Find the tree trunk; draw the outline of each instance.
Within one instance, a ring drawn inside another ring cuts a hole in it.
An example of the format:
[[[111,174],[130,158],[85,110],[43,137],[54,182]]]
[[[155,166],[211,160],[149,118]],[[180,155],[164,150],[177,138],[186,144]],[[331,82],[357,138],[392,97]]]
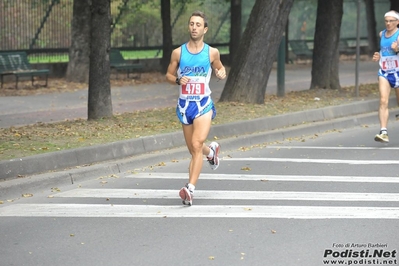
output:
[[[112,106],[110,84],[110,62],[109,58],[110,44],[111,20],[110,5],[110,0],[92,0],[91,13],[91,42],[89,82],[88,111],[88,118],[89,120],[112,116]]]
[[[390,10],[394,10],[398,12],[399,12],[399,1],[397,0],[390,0],[391,5],[390,6]]]
[[[275,60],[288,17],[291,8],[294,0],[267,1],[261,0],[256,0],[239,46],[239,53],[237,53],[233,60],[231,69],[221,96],[220,101],[225,101],[249,103],[264,104],[266,88],[269,76]]]
[[[90,0],[74,0],[73,3],[73,15],[71,29],[71,45],[69,51],[69,60],[67,68],[66,76],[66,80],[70,82],[87,83],[88,81],[89,70],[90,36],[90,19],[91,15],[90,10]]]
[[[364,0],[366,8],[367,27],[368,35],[368,55],[371,56],[377,51],[379,50],[378,36],[376,26],[377,28],[377,25],[375,17],[375,13],[374,0]]]
[[[241,17],[242,9],[241,0],[231,0],[231,8],[230,25],[231,23],[230,34],[229,57],[230,61],[229,63],[231,66],[231,62],[233,62],[233,57],[237,54],[241,37]]]
[[[310,89],[324,88],[325,89],[340,89],[341,87],[339,81],[339,49],[340,30],[343,13],[343,0],[336,0],[332,1],[318,0],[316,27],[314,37],[314,45],[312,65],[311,75],[312,77]]]
[[[161,0],[161,15],[162,21],[163,43],[163,53],[161,61],[162,72],[166,73],[169,64],[170,58],[173,48],[172,30],[171,25],[171,14],[170,10],[171,10],[170,0]]]

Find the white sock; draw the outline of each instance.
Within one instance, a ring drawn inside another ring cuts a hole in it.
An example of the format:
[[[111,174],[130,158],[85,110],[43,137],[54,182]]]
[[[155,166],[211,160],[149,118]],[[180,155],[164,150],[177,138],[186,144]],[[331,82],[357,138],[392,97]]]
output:
[[[213,158],[214,154],[214,152],[211,148],[209,154],[207,157],[209,158]]]
[[[384,133],[384,130],[386,134],[387,132],[387,128],[381,128],[381,132]]]
[[[195,189],[195,186],[192,184],[190,182],[187,186],[189,191],[193,193]]]

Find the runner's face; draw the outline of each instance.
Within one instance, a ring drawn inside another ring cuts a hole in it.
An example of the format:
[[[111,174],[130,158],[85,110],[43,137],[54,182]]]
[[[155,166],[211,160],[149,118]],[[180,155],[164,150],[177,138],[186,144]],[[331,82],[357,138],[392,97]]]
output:
[[[386,29],[389,31],[394,30],[397,28],[398,23],[398,19],[397,19],[394,17],[393,17],[388,16],[384,18],[385,22]]]
[[[204,27],[204,19],[198,16],[193,16],[190,18],[189,25],[189,30],[191,39],[196,40],[200,40],[204,35],[207,31],[208,27]]]

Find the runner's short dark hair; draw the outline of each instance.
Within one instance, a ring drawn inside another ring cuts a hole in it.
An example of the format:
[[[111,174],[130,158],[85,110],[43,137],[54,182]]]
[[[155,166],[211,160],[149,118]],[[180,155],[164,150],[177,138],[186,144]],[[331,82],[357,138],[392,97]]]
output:
[[[208,22],[204,12],[200,11],[196,10],[198,11],[194,11],[191,15],[190,18],[191,20],[191,17],[195,16],[199,16],[199,17],[203,18],[204,22],[204,27],[208,27]]]

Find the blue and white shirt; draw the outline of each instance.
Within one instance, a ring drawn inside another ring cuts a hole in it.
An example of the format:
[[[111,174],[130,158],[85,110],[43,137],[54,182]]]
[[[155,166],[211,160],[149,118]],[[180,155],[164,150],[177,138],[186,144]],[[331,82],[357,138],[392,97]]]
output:
[[[208,44],[204,43],[203,49],[198,53],[194,54],[190,52],[187,48],[187,43],[181,46],[181,52],[179,65],[178,72],[178,77],[186,76],[190,78],[190,81],[185,85],[180,85],[180,93],[179,98],[191,101],[199,101],[205,97],[209,96],[211,92],[209,85],[209,82],[211,77],[212,71],[210,59],[210,48]]]
[[[384,72],[390,73],[399,72],[399,55],[397,55],[395,51],[391,48],[391,46],[394,41],[398,41],[399,34],[399,30],[396,31],[392,36],[388,37],[385,36],[387,30],[383,30],[381,35],[380,46],[380,58],[379,63],[381,70],[386,71]]]

